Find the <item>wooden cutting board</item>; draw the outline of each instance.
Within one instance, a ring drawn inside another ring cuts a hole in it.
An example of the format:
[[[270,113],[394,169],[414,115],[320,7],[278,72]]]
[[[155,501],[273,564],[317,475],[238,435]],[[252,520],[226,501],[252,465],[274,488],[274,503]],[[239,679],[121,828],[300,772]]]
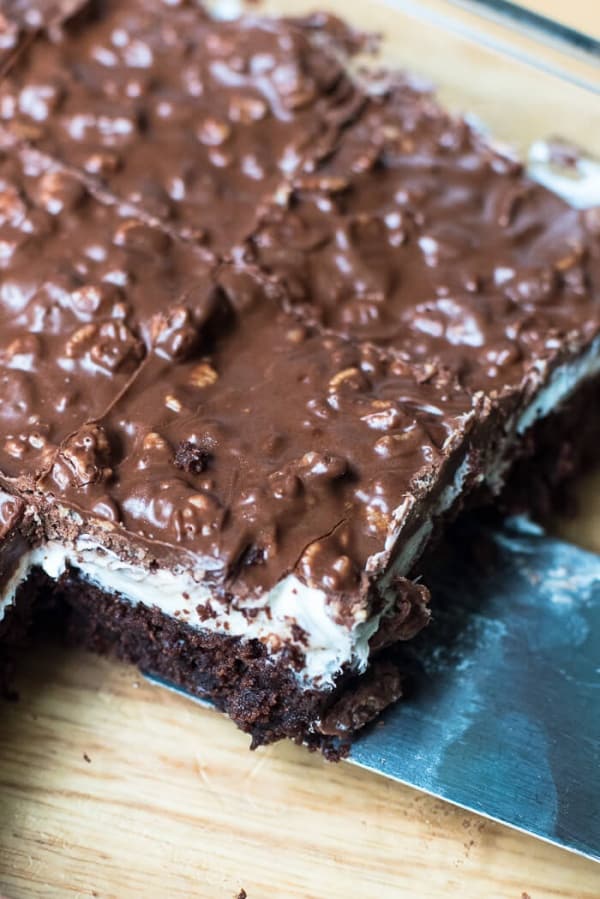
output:
[[[283,744],[248,753],[248,739],[218,715],[144,683],[132,669],[86,655],[47,649],[27,658],[19,703],[0,707],[0,892],[11,899],[58,897],[234,899],[244,888],[249,899],[328,899],[404,897],[440,899],[459,895],[466,899],[599,899],[600,866],[346,764],[332,765],[302,749]],[[556,528],[575,542],[600,551],[600,479],[581,485],[582,509],[577,519]],[[600,14],[591,0],[571,4],[578,23],[600,26]],[[553,0],[539,0],[534,6],[541,10]]]

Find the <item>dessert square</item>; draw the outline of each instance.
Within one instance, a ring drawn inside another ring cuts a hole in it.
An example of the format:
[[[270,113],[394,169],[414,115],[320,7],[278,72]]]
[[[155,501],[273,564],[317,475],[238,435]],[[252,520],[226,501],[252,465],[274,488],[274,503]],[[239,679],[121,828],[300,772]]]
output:
[[[370,640],[381,626],[378,644],[411,636],[428,620],[426,589],[406,579],[424,542],[419,530],[458,499],[452,486],[469,452],[470,436],[482,412],[478,403],[441,375],[421,373],[367,344],[323,335],[276,308],[256,290],[241,290],[239,274],[228,326],[175,365],[159,351],[151,353],[108,412],[64,440],[51,468],[37,485],[49,543],[43,565],[55,575],[72,570],[108,593],[121,592],[123,599],[160,609],[189,629],[255,641],[274,663],[284,660],[296,676],[298,690],[320,690],[330,705],[342,675],[367,668]],[[413,529],[401,542],[397,533],[403,525]]]
[[[19,38],[0,72],[0,484],[7,493],[0,496],[0,624],[4,643],[29,620],[32,605],[46,610],[81,645],[120,656],[219,705],[259,744],[287,736],[331,754],[405,689],[402,644],[426,625],[430,614],[424,555],[460,510],[501,497],[516,473],[522,504],[529,503],[529,485],[547,477],[552,491],[598,440],[593,410],[600,390],[600,228],[597,211],[578,212],[526,177],[521,164],[403,75],[351,73],[346,63],[361,39],[331,19],[214,21],[195,3],[100,0],[32,23],[10,9]]]
[[[183,236],[220,254],[251,231],[257,211],[291,173],[303,170],[329,149],[341,126],[363,100],[334,54],[317,46],[311,30],[295,23],[247,17],[235,22],[209,20],[197,3],[104,0],[86,4],[79,15],[68,20],[55,38],[42,35],[28,45],[7,74],[0,89],[0,119],[12,133],[84,173],[94,182],[153,218],[173,226]]]

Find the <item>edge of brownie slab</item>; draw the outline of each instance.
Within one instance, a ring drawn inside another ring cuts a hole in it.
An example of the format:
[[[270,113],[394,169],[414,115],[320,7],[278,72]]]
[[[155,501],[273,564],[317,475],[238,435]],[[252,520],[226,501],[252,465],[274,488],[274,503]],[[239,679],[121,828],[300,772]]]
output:
[[[36,633],[50,631],[99,654],[113,654],[150,674],[154,674],[196,696],[208,699],[251,736],[253,747],[286,737],[320,751],[332,761],[345,754],[353,735],[406,693],[407,681],[402,643],[416,634],[427,622],[428,606],[415,602],[400,634],[389,620],[384,623],[375,642],[368,670],[362,675],[346,670],[338,678],[334,689],[302,689],[294,674],[294,659],[286,652],[274,660],[261,642],[200,631],[151,607],[132,603],[108,594],[71,571],[54,584],[38,570],[20,587],[16,604],[0,624],[0,637],[13,648],[4,664],[4,675],[11,675],[33,620]],[[561,410],[538,424],[522,443],[523,458],[516,462],[501,500],[510,509],[527,507],[546,512],[558,489],[560,497],[568,496],[569,484],[593,459],[600,433],[600,422],[582,414],[600,400],[600,377],[583,387]],[[551,453],[555,432],[565,433],[569,464],[565,466],[565,452]],[[569,439],[574,421],[585,424],[576,445]],[[418,568],[426,572],[428,561],[436,555],[435,542]]]
[[[352,671],[341,672],[333,689],[303,689],[294,674],[294,662],[286,651],[275,660],[258,640],[226,636],[196,629],[162,613],[156,608],[131,604],[79,578],[74,573],[63,576],[57,587],[58,600],[65,609],[65,636],[69,642],[103,655],[114,655],[137,666],[143,673],[155,675],[199,698],[207,699],[230,717],[241,730],[251,735],[253,748],[285,737],[319,750],[331,760],[341,757],[348,748],[352,734],[378,715],[383,709],[403,695],[405,679],[401,661],[391,648],[375,656],[366,674],[358,676]],[[413,618],[418,619],[421,612],[417,608]]]
[[[600,439],[600,375],[585,383],[561,406],[560,410],[537,422],[534,427],[523,435],[520,457],[513,464],[508,480],[497,502],[500,511],[508,514],[525,513],[544,520],[554,515],[570,515],[576,512],[575,479],[597,466]],[[556,439],[557,432],[563,435],[561,441]]]

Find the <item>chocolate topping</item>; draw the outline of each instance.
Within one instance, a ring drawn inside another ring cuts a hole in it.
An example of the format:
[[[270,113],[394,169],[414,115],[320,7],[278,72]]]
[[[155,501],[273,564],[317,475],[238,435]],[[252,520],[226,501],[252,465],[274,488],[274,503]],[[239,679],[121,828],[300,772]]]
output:
[[[0,92],[0,114],[13,133],[83,171],[124,200],[136,204],[153,217],[174,224],[184,236],[222,252],[250,232],[257,210],[279,187],[284,177],[307,168],[331,148],[340,127],[363,100],[333,55],[317,46],[310,29],[289,23],[246,18],[234,23],[208,21],[195,4],[134,0],[103,0],[91,5],[90,15],[67,23],[58,42],[39,37],[13,67]]]
[[[266,213],[244,254],[281,280],[293,305],[338,332],[389,346],[404,359],[420,363],[439,361],[456,372],[467,387],[492,393],[520,386],[525,374],[545,359],[555,358],[572,341],[584,343],[600,330],[600,244],[579,213],[524,175],[519,163],[499,154],[466,122],[449,117],[430,96],[399,80],[371,98],[357,122],[347,128],[334,155],[310,176],[297,179],[295,190]]]
[[[275,586],[289,571],[328,594],[337,620],[350,629],[383,606],[377,583],[396,552],[414,560],[426,543],[431,523],[477,481],[481,459],[497,459],[509,413],[497,396],[507,393],[524,408],[553,365],[576,359],[600,331],[600,245],[597,213],[579,214],[524,176],[519,162],[499,153],[465,122],[452,118],[405,78],[354,83],[339,60],[359,43],[333,19],[315,17],[297,22],[250,19],[213,23],[193,1],[95,0],[54,28],[32,32],[2,74],[0,112],[6,131],[0,165],[0,379],[0,469],[11,484],[30,489],[46,524],[56,512],[60,539],[94,531],[122,553],[152,563],[193,567],[231,604]],[[402,601],[401,591],[388,623],[398,635],[413,633],[427,618]],[[78,508],[84,520],[62,515],[61,504]],[[400,687],[391,676],[390,695]]]
[[[297,570],[307,582],[338,594],[356,591],[368,556],[381,550],[396,510],[409,493],[435,483],[455,442],[468,430],[473,402],[435,372],[423,383],[407,365],[369,346],[321,335],[262,300],[238,315],[233,323],[200,352],[176,365],[153,353],[98,425],[112,450],[84,429],[64,447],[43,486],[82,509],[91,507],[105,493],[121,511],[121,525],[148,540],[180,546],[206,561],[230,587],[235,576],[236,591],[273,586],[286,571]],[[65,452],[71,476],[65,479]]]
[[[44,31],[58,39],[60,26],[87,4],[87,0],[2,0],[0,7],[0,75],[15,61],[19,53],[36,32]]]
[[[189,249],[173,242],[165,233],[138,220],[122,207],[100,203],[73,176],[32,151],[16,151],[9,146],[0,151],[0,251],[2,267],[0,297],[0,471],[11,477],[31,475],[48,464],[57,445],[88,418],[98,416],[120,392],[139,365],[154,338],[155,318],[176,301],[191,296],[200,308],[199,282],[208,284],[205,264]]]
[[[3,491],[0,491],[0,543],[6,539],[11,534],[21,521],[24,512],[25,504],[21,499]]]

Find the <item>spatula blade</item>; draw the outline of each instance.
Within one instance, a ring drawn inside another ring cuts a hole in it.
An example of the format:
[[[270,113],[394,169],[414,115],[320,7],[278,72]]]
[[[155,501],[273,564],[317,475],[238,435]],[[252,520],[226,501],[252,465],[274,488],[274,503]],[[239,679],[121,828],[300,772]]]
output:
[[[523,520],[515,520],[486,536],[493,551],[485,563],[474,553],[454,553],[427,576],[435,599],[436,621],[409,649],[416,672],[414,694],[385,713],[382,723],[361,735],[352,747],[350,761],[595,859],[600,859],[600,557],[549,537]],[[482,536],[466,530],[454,540],[472,548]]]

